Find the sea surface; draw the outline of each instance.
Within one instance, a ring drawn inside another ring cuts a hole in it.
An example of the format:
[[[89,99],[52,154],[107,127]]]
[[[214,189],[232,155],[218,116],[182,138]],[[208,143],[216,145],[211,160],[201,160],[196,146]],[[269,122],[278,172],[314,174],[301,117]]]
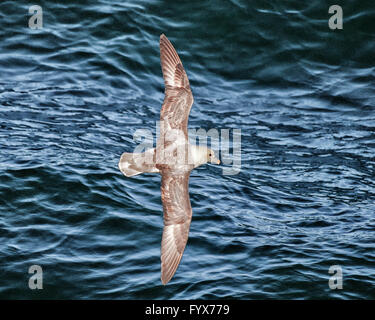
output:
[[[0,7],[0,299],[375,299],[375,7],[372,0],[342,1],[343,29],[330,30],[328,8],[337,3],[326,1],[227,0],[155,1],[84,0],[30,2],[4,0]],[[159,174],[146,174],[127,179],[118,169],[118,161],[123,151],[132,152],[140,142],[132,138],[137,129],[155,130],[164,94],[159,54],[159,35],[165,33],[178,51],[188,75],[195,100],[190,116],[189,129],[229,129],[231,140],[234,129],[241,129],[241,171],[235,175],[223,175],[223,166],[208,164],[193,171],[190,178],[190,195],[193,212],[189,241],[179,268],[169,284],[163,287],[160,280],[160,244],[163,224]],[[29,6],[39,4],[44,12],[42,29],[29,29]],[[39,265],[43,272],[43,289],[29,289],[29,267]]]

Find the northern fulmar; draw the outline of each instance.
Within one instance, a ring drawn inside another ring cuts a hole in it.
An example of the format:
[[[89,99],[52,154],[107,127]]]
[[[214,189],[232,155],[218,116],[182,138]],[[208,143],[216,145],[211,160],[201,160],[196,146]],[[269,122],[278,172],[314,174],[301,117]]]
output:
[[[192,210],[189,195],[189,177],[191,170],[208,162],[220,164],[220,160],[215,157],[214,151],[204,146],[196,146],[189,143],[187,126],[190,110],[193,103],[193,97],[188,78],[178,54],[171,43],[163,33],[160,37],[160,58],[165,87],[165,96],[160,115],[160,133],[156,148],[149,149],[142,153],[123,153],[119,162],[119,168],[124,175],[128,177],[145,172],[161,173],[161,194],[164,216],[164,226],[161,244],[161,281],[164,285],[168,283],[176,272],[184,251],[187,242],[192,215]]]

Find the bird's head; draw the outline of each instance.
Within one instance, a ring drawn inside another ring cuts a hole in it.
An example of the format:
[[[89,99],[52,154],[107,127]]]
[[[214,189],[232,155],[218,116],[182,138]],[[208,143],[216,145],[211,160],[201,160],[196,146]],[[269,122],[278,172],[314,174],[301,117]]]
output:
[[[208,148],[207,149],[206,153],[207,161],[205,162],[212,162],[210,163],[220,164],[220,160],[219,159],[215,157],[215,155],[214,151]]]
[[[203,165],[209,162],[216,164],[220,164],[220,160],[219,159],[215,157],[215,155],[214,151],[204,146],[196,146],[190,145],[192,158],[193,160],[194,166],[195,168],[199,166]]]

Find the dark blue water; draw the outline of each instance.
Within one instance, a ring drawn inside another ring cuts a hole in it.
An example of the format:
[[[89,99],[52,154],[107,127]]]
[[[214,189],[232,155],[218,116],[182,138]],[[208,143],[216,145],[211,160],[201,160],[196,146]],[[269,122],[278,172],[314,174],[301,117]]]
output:
[[[194,299],[227,298],[250,299],[375,298],[375,8],[372,1],[344,1],[344,30],[329,30],[328,23],[328,1],[263,1],[225,0],[176,2],[170,1],[68,1],[58,4],[52,1],[37,1],[43,9],[43,30],[28,29],[30,2],[5,0],[0,5],[0,298],[115,299]],[[160,66],[158,41],[160,33],[165,33],[177,49],[187,71],[195,99],[189,122],[190,128],[241,129],[241,172],[234,176],[223,175],[221,166],[207,165],[191,172],[190,191],[193,214],[189,241],[177,273],[167,287],[160,283],[160,244],[163,225],[159,175],[148,174],[126,179],[116,165],[122,152],[134,150],[133,134],[137,129],[146,128],[154,130],[161,106],[164,88]],[[43,290],[29,290],[29,266],[37,264],[43,268]],[[328,269],[334,264],[342,267],[343,289],[330,290]]]

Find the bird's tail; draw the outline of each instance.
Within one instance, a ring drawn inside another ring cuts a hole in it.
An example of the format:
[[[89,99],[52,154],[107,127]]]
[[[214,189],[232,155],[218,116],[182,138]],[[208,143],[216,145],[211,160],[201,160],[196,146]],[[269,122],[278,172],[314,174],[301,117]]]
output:
[[[140,174],[146,172],[159,172],[155,165],[155,149],[150,149],[143,153],[123,153],[121,157],[118,165],[120,170],[125,176],[129,177]]]

